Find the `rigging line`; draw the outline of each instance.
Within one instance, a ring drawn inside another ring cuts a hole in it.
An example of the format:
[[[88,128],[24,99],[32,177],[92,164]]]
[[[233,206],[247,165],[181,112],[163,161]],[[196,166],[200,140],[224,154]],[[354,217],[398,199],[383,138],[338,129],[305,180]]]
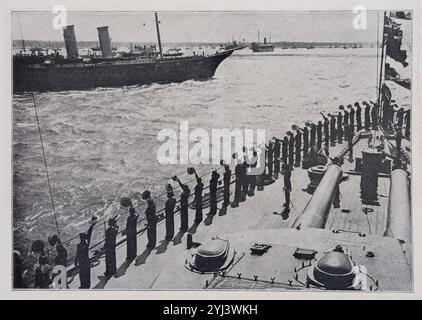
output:
[[[376,94],[375,96],[377,99],[378,95],[378,78],[379,72],[378,74],[379,58],[379,20],[380,20],[379,16],[380,12],[378,10],[377,15],[377,43],[376,48],[377,56],[376,73],[376,84],[375,89],[376,87]]]
[[[386,43],[385,32],[387,12],[385,10],[384,12],[383,18],[382,39],[382,46],[380,68],[378,94],[377,104],[379,108],[379,111],[378,109],[380,120],[381,118],[382,112],[381,105],[382,101],[381,94],[382,96],[383,77],[385,77],[385,73],[384,75],[383,72],[385,68],[386,56],[385,57],[386,51]]]
[[[20,32],[21,36],[21,40],[24,53],[25,52],[26,52],[25,44],[24,41],[22,29],[18,13],[17,16],[17,18]]]
[[[51,200],[53,212],[54,213],[55,223],[57,231],[57,235],[59,239],[61,239],[60,234],[60,232],[57,220],[57,215],[52,191],[51,186],[48,168],[46,158],[43,141],[41,131],[38,114],[36,105],[35,96],[34,92],[32,92],[32,96],[35,113],[38,129],[41,144],[43,156],[44,164],[45,166],[48,185]]]

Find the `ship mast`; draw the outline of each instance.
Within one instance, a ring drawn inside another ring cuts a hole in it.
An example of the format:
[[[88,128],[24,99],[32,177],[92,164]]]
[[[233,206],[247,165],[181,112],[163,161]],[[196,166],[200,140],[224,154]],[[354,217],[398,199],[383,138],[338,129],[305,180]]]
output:
[[[162,47],[160,35],[159,24],[158,17],[157,13],[155,13],[155,17],[156,27],[158,42],[160,54],[160,58],[162,59],[163,57],[162,51]]]
[[[379,109],[378,111],[378,115],[380,119],[382,118],[383,114],[382,105],[381,107],[382,97],[382,87],[384,74],[385,66],[386,44],[385,38],[386,34],[386,21],[387,13],[385,10],[383,17],[383,22],[382,20],[383,25],[382,32],[383,32],[382,37],[382,48],[381,55],[380,70],[379,74],[378,91],[377,104]],[[378,51],[378,47],[377,45],[377,49]]]
[[[258,29],[258,45],[260,41],[260,33]]]

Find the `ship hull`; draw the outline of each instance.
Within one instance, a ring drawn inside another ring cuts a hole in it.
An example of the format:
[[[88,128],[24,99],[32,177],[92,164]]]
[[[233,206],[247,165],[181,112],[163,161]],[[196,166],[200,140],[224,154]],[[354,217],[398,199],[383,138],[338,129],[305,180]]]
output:
[[[272,52],[274,51],[274,47],[262,47],[260,48],[252,48],[252,51],[255,52]]]
[[[252,43],[250,47],[250,49],[254,52],[273,52],[275,47],[273,46],[275,45],[268,44],[264,44]]]
[[[176,58],[159,60],[152,62],[135,63],[131,62],[124,64],[78,65],[44,66],[31,66],[18,64],[13,66],[13,93],[21,92],[38,91],[44,92],[49,91],[82,90],[100,87],[118,87],[136,85],[142,85],[154,83],[164,83],[181,82],[192,79],[195,80],[204,80],[212,77],[220,63],[232,54],[233,50],[229,50],[210,56],[196,56],[178,59]]]

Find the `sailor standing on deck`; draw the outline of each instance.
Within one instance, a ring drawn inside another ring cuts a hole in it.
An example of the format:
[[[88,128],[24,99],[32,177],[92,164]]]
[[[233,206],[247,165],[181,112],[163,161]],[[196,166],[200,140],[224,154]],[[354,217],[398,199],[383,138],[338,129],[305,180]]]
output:
[[[48,242],[53,246],[55,246],[57,254],[54,260],[56,266],[57,265],[62,265],[66,267],[67,263],[67,259],[68,255],[67,251],[59,238],[55,233],[54,235],[48,238]]]
[[[284,188],[285,198],[285,202],[282,207],[289,208],[290,204],[290,194],[292,190],[291,179],[291,173],[292,169],[290,165],[288,164],[283,164],[284,168]]]
[[[322,122],[320,121],[318,121],[317,128],[317,145],[318,149],[320,149],[322,144]]]
[[[174,211],[176,203],[176,200],[171,186],[170,184],[167,188],[167,199],[165,205],[165,214],[166,234],[165,239],[168,241],[172,240],[174,235]]]
[[[402,128],[404,123],[404,108],[401,107],[397,112],[397,118],[396,116],[397,121],[396,122],[399,128]]]
[[[337,134],[338,142],[341,143],[342,143],[343,135],[343,116],[341,110],[341,108],[337,116]]]
[[[215,169],[212,173],[212,176],[210,182],[210,210],[209,214],[210,216],[214,216],[217,212],[217,196],[219,175]]]
[[[177,176],[173,176],[173,180],[178,182],[182,190],[182,192],[180,198],[180,216],[181,222],[180,231],[185,232],[188,230],[188,211],[189,209],[188,202],[190,194],[190,190],[188,186],[186,184],[182,184],[180,180]]]
[[[361,111],[361,107],[359,103],[357,102],[355,102],[354,105],[356,108],[356,119],[357,127],[357,131],[360,131],[362,128],[362,124]]]
[[[79,233],[80,242],[77,246],[77,250],[75,260],[75,266],[79,267],[80,289],[89,289],[91,285],[91,274],[89,254],[89,247],[92,233],[96,220],[92,219],[90,220],[92,221],[91,225],[86,233]]]
[[[55,259],[55,265],[62,265],[66,267],[67,263],[68,254],[67,251],[62,243],[60,239],[58,239],[58,242],[56,246],[57,255]]]
[[[272,176],[273,174],[273,162],[274,150],[272,141],[269,141],[268,145],[267,146],[267,161],[268,171],[268,175]]]
[[[154,202],[151,198],[151,195],[149,190],[145,190],[142,195],[142,199],[147,201],[147,207],[145,212],[147,223],[147,234],[148,242],[146,247],[150,249],[154,248],[156,244],[156,207]]]
[[[313,123],[311,123],[310,126],[311,127],[310,132],[310,145],[311,149],[315,144],[316,140],[316,125]]]
[[[369,104],[365,101],[362,102],[362,103],[365,107],[364,111],[365,115],[364,126],[365,124],[365,128],[368,132],[370,129],[371,124],[370,113],[370,108]]]
[[[378,125],[378,107],[375,103],[371,102],[373,105],[371,110],[372,128],[374,130],[376,130]]]
[[[232,171],[231,173],[230,166],[226,164],[224,165],[225,171],[223,176],[224,184],[224,197],[223,206],[227,206],[226,207],[230,204],[230,186]]]
[[[328,118],[321,112],[320,114],[321,114],[324,119],[323,125],[324,137],[324,144],[327,148],[328,147],[330,139],[329,141],[329,137],[330,135],[329,131],[329,127],[330,123]],[[329,114],[328,115],[329,117]]]
[[[392,105],[389,103],[394,101],[395,100],[391,100],[390,102],[385,101],[384,105],[383,106],[383,125],[385,128],[389,128],[389,129],[393,127],[394,109],[397,105]]]
[[[196,172],[195,171],[195,175],[197,183],[194,189],[195,214],[195,218],[194,223],[198,224],[203,220],[203,216],[202,207],[203,206],[202,201],[202,194],[204,186],[202,179],[198,176]]]
[[[310,123],[306,122],[304,127],[303,130],[303,157],[306,158],[309,150],[309,130],[308,128],[309,124]]]
[[[293,166],[294,162],[294,147],[295,141],[293,133],[290,131],[288,131],[287,134],[288,134],[290,138],[289,139],[289,152],[288,150],[289,156],[289,165]]]
[[[38,263],[35,270],[35,275],[34,288],[48,289],[50,285],[51,281],[50,274],[50,268],[51,268],[48,262],[48,258],[46,256],[42,255],[38,258]]]
[[[105,233],[105,241],[104,245],[105,253],[106,266],[106,270],[104,274],[107,278],[113,276],[116,272],[116,254],[115,250],[116,244],[116,239],[118,232],[118,228],[115,217],[108,220],[108,227]]]
[[[247,178],[249,182],[248,196],[250,197],[254,196],[254,193],[257,181],[257,176],[255,171],[258,164],[258,154],[256,150],[252,148],[252,157],[249,162],[249,166],[247,174]]]
[[[239,204],[241,196],[242,188],[241,184],[242,174],[242,163],[240,159],[237,159],[237,155],[235,152],[233,155],[233,159],[235,159],[236,159],[237,164],[236,162],[235,171],[235,192],[234,199],[231,205],[233,208],[239,206]]]
[[[241,166],[241,193],[240,202],[242,202],[246,201],[246,198],[248,190],[248,182],[247,175],[248,165],[246,155],[246,149],[247,148],[243,147],[244,150],[242,151],[244,152]]]
[[[280,172],[281,167],[280,166],[281,146],[281,144],[279,139],[277,139],[273,138],[275,139],[274,146],[274,174],[277,179]],[[255,153],[257,152],[255,151],[254,151]]]
[[[346,139],[348,143],[349,159],[350,162],[354,161],[353,160],[353,135],[354,137],[353,130],[351,124],[347,125],[349,126],[345,126],[345,129]]]
[[[349,121],[349,113],[346,108],[345,109],[343,105],[341,105],[340,104],[339,109],[343,110],[344,113],[343,118],[343,125],[344,127],[348,126],[350,122]]]
[[[350,109],[349,120],[350,126],[351,126],[350,128],[352,132],[352,134],[354,134],[355,118],[355,110],[354,110],[352,105],[351,105],[346,106]]]
[[[296,127],[295,146],[295,166],[298,167],[300,166],[301,158],[302,139],[302,135],[301,130],[299,127]]]
[[[337,138],[336,125],[336,117],[333,115],[329,113],[328,115],[330,118],[330,144],[331,146],[335,146],[336,136]]]
[[[286,163],[288,158],[288,140],[287,136],[284,136],[282,143],[282,162]]]
[[[136,257],[137,253],[137,223],[139,215],[138,215],[133,207],[129,207],[129,216],[127,217],[126,228],[126,233],[127,255],[126,259],[127,261],[131,261]]]
[[[409,109],[404,112],[406,117],[405,120],[405,135],[406,139],[408,139],[410,138],[411,116],[411,110]]]

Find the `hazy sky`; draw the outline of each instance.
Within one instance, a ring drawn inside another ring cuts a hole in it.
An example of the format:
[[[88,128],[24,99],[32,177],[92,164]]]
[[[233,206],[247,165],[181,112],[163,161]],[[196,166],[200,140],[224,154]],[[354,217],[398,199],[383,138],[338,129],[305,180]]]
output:
[[[352,23],[355,14],[351,11],[313,12],[163,12],[159,13],[161,37],[163,42],[224,42],[233,39],[245,39],[245,41],[256,41],[258,29],[261,33],[261,40],[271,32],[272,41],[322,41],[357,42],[376,41],[376,37],[378,21],[382,21],[382,12],[369,11],[367,15],[367,30],[354,30]],[[88,40],[98,40],[96,27],[108,25],[112,41],[155,42],[156,36],[153,12],[68,12],[67,17],[67,25],[74,24],[77,39],[81,41]],[[12,17],[12,39],[21,39],[21,31],[25,40],[63,40],[62,30],[53,29],[52,21],[56,14],[48,12],[13,12]]]

